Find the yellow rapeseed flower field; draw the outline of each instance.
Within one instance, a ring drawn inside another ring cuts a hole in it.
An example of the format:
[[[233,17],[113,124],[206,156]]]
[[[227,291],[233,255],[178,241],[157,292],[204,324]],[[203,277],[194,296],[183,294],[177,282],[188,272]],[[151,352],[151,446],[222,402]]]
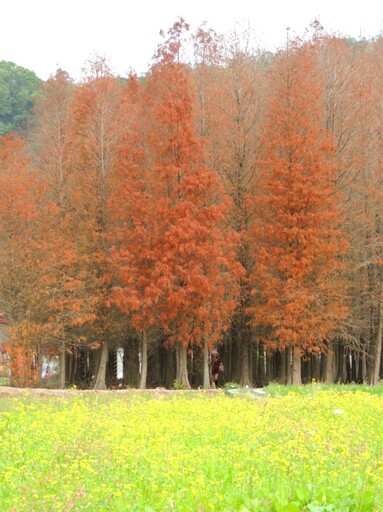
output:
[[[314,392],[302,395],[294,393],[255,400],[227,397],[223,392],[214,397],[179,392],[176,396],[154,399],[144,395],[91,395],[41,400],[28,397],[1,400],[0,409],[0,512],[69,511],[137,511],[141,512],[266,511],[286,512],[303,511],[383,511],[383,398],[363,391],[345,392],[319,388]]]

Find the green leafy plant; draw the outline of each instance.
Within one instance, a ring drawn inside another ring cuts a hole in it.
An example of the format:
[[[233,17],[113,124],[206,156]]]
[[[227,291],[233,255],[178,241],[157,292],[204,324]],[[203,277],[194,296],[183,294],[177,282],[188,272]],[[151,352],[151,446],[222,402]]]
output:
[[[179,381],[178,380],[174,380],[173,383],[173,389],[178,390],[185,390],[186,388],[186,386]]]

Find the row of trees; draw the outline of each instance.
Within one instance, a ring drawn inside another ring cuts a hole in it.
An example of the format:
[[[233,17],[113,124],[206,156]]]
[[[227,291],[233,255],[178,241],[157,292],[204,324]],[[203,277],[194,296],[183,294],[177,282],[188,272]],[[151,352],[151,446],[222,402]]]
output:
[[[0,239],[0,302],[8,320],[8,345],[14,382],[28,384],[35,380],[41,355],[60,358],[61,387],[73,381],[102,388],[116,380],[116,349],[123,349],[124,384],[142,387],[149,385],[210,386],[208,356],[211,349],[218,346],[225,363],[225,379],[258,386],[276,378],[285,383],[316,380],[367,381],[374,385],[380,378],[383,317],[381,262],[381,185],[382,101],[379,88],[382,77],[382,39],[357,42],[327,35],[316,22],[306,40],[287,40],[286,47],[274,55],[250,49],[246,35],[224,38],[203,27],[189,37],[188,25],[181,19],[170,29],[156,53],[153,66],[145,77],[116,78],[102,57],[88,63],[82,83],[75,85],[61,69],[42,86],[35,100],[32,125],[24,139],[11,133],[0,138]],[[192,49],[192,58],[186,59],[184,49]]]

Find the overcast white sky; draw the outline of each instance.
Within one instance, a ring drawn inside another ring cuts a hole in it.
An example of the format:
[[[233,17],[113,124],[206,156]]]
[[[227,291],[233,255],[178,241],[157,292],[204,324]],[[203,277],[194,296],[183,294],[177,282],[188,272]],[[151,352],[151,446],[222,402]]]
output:
[[[32,70],[42,79],[46,79],[60,67],[65,70],[76,80],[81,76],[81,69],[86,61],[95,53],[106,56],[110,61],[113,71],[125,77],[131,67],[138,73],[147,71],[154,52],[160,40],[158,31],[168,29],[181,15],[194,29],[206,20],[208,27],[220,32],[227,32],[233,29],[235,22],[249,22],[260,46],[273,50],[286,40],[286,28],[290,26],[291,32],[300,36],[316,17],[327,31],[359,38],[379,35],[383,30],[383,2],[378,0],[179,0],[9,0],[1,3],[0,60],[7,60]]]

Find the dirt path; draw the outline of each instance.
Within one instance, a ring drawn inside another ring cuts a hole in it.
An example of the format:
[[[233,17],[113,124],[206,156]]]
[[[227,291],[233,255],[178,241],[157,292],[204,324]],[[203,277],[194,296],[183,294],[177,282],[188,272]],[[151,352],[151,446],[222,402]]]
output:
[[[66,389],[27,388],[17,388],[5,386],[0,386],[0,399],[3,397],[21,397],[25,396],[42,397],[67,397],[79,395],[90,395],[101,394],[121,396],[121,395],[138,394],[149,394],[155,396],[165,396],[183,393],[194,395],[203,395],[212,396],[216,394],[219,390],[188,390],[184,391],[176,390],[168,390],[164,388],[146,389],[145,390],[135,389],[107,390],[88,390]]]

